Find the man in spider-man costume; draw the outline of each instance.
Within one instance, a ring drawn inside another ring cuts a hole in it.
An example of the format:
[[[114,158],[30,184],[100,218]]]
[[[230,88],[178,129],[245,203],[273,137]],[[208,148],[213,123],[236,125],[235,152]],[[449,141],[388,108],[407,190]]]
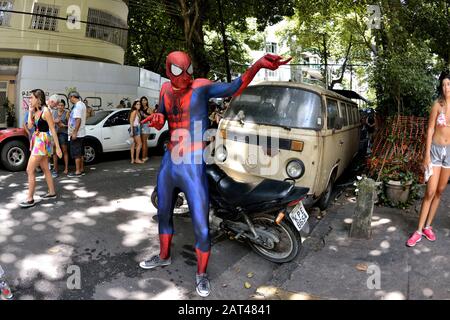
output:
[[[206,272],[208,262],[210,254],[210,242],[208,216],[209,212],[209,197],[205,163],[203,159],[203,151],[206,145],[203,139],[203,135],[208,128],[208,102],[210,98],[228,97],[239,94],[247,87],[258,71],[263,67],[274,71],[281,65],[288,63],[290,59],[283,61],[281,56],[268,54],[261,58],[240,77],[229,83],[214,83],[207,79],[193,79],[193,68],[190,57],[186,53],[177,51],[169,54],[166,61],[166,73],[171,82],[164,83],[161,89],[159,109],[141,122],[160,130],[164,125],[166,120],[168,121],[171,140],[162,160],[161,166],[157,181],[158,210],[160,253],[140,263],[141,267],[147,269],[171,264],[170,247],[174,231],[172,218],[174,206],[175,193],[179,188],[186,196],[191,213],[196,241],[195,247],[197,258],[196,290],[199,295],[204,297],[210,294],[210,285]]]

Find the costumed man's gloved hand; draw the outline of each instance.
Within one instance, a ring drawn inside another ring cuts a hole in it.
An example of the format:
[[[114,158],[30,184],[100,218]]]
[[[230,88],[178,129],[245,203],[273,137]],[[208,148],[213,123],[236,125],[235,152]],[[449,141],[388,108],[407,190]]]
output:
[[[149,122],[148,125],[149,127],[153,127],[157,129],[157,130],[161,130],[164,127],[165,121],[164,115],[161,113],[154,113],[152,114],[143,120],[142,119],[141,124],[145,124],[145,123]]]
[[[281,60],[283,59],[283,57],[276,55],[271,54],[267,54],[261,58],[255,63],[258,67],[262,68],[266,68],[271,70],[275,70],[282,65],[286,64],[292,60],[292,57],[289,58],[285,60]]]
[[[271,54],[266,54],[261,58],[254,63],[242,76],[242,84],[238,91],[233,94],[233,96],[239,96],[243,91],[250,83],[253,79],[258,71],[264,68],[271,70],[276,70],[282,65],[289,63],[292,59],[292,57],[284,60],[282,56]]]

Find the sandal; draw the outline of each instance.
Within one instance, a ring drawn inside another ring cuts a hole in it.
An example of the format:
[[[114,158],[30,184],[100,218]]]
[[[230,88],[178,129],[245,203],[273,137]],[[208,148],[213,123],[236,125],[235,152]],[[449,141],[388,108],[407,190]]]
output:
[[[19,207],[25,208],[29,208],[35,206],[36,202],[34,200],[34,199],[30,201],[25,201],[19,204],[21,206]]]
[[[58,196],[56,194],[50,195],[52,194],[48,193],[41,198],[44,200],[50,199],[54,199]]]

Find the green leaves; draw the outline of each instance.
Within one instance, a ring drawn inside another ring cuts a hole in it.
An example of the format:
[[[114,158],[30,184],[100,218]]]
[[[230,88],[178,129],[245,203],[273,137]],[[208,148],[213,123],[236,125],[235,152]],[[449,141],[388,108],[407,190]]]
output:
[[[307,51],[319,54],[321,59],[323,76],[325,77],[325,68],[331,69],[333,79],[339,79],[342,72],[342,67],[331,67],[327,64],[334,63],[343,63],[347,57],[347,63],[360,64],[364,64],[371,60],[371,55],[370,42],[367,43],[366,25],[363,18],[366,13],[366,6],[360,2],[346,0],[342,1],[334,0],[321,0],[317,1],[309,0],[296,1],[295,15],[289,19],[289,23],[284,32],[283,38],[288,41],[292,50],[291,54],[295,57],[301,52]],[[361,73],[362,68],[355,68],[355,71]],[[294,62],[304,62],[295,59]],[[348,49],[351,43],[350,50]]]
[[[408,4],[405,8],[405,15],[411,17],[405,21],[405,26],[410,33],[420,40],[427,43],[427,46],[436,54],[448,65],[450,62],[450,36],[450,3],[446,0],[429,0],[425,1],[421,0],[409,0]]]
[[[379,84],[381,88],[379,91],[378,110],[385,115],[392,115],[396,113],[404,115],[427,116],[429,107],[435,97],[436,87],[437,83],[436,76],[438,72],[429,49],[415,39],[408,39],[403,48],[396,48],[392,43],[388,51],[381,51],[381,60],[373,65],[371,80],[372,84]]]
[[[358,81],[365,82],[369,77],[370,87],[367,96],[372,99],[376,99],[378,112],[385,115],[399,114],[425,116],[436,94],[437,78],[442,68],[450,63],[450,3],[446,0],[382,0],[378,1],[332,0],[221,0],[223,15],[218,14],[218,0],[180,0],[174,1],[134,0],[129,2],[129,42],[125,63],[143,67],[161,74],[165,74],[165,58],[172,50],[187,50],[193,58],[197,75],[225,79],[225,56],[220,25],[224,22],[232,74],[241,73],[251,61],[247,51],[264,48],[265,39],[264,28],[288,17],[286,27],[280,36],[290,47],[294,63],[303,63],[300,53],[307,51],[319,55],[322,65],[328,65],[330,82],[339,79],[343,68],[338,66],[330,67],[330,63],[342,64],[349,52],[347,63],[363,65],[352,69]],[[369,29],[370,13],[367,6],[378,4],[381,10],[381,29]],[[186,24],[195,22],[195,26],[186,29]],[[188,14],[183,16],[181,3]],[[192,38],[187,37],[192,30]],[[321,71],[325,76],[325,66]],[[342,81],[344,86],[349,84]]]
[[[165,58],[169,52],[176,50],[184,50],[189,52],[194,62],[196,76],[211,76],[215,75],[223,79],[225,71],[224,52],[220,27],[222,20],[225,26],[227,39],[230,47],[230,59],[234,73],[242,72],[251,60],[245,50],[247,46],[253,49],[262,46],[264,35],[261,31],[268,25],[281,21],[283,17],[293,15],[294,0],[262,0],[256,2],[252,0],[221,0],[223,15],[218,14],[219,0],[182,0],[174,1],[164,0],[160,2],[149,0],[132,0],[129,6],[129,43],[126,55],[126,64],[139,66],[161,74],[165,73]],[[256,17],[255,24],[248,23],[247,17]],[[206,75],[208,69],[212,73]]]

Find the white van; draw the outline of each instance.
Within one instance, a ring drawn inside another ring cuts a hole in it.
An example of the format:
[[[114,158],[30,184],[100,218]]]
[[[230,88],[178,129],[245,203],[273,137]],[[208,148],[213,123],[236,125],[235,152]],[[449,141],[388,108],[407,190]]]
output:
[[[326,208],[330,201],[334,182],[343,172],[358,152],[360,119],[357,105],[353,101],[334,92],[317,86],[287,82],[268,82],[248,87],[241,95],[233,99],[220,124],[216,136],[215,158],[218,165],[229,175],[239,181],[258,182],[265,178],[281,180],[295,180],[296,185],[309,188],[309,198],[306,204],[311,205],[316,202],[321,209]]]
[[[35,56],[23,56],[20,61],[17,77],[15,100],[16,112],[19,127],[22,126],[24,116],[31,90],[38,88],[42,89],[48,95],[57,94],[67,102],[65,95],[72,89],[76,89],[84,99],[88,99],[90,104],[96,110],[115,110],[121,100],[124,100],[129,108],[135,99],[146,96],[151,107],[159,102],[159,95],[162,84],[169,80],[153,72],[138,67],[99,62],[60,58],[55,58]]]

